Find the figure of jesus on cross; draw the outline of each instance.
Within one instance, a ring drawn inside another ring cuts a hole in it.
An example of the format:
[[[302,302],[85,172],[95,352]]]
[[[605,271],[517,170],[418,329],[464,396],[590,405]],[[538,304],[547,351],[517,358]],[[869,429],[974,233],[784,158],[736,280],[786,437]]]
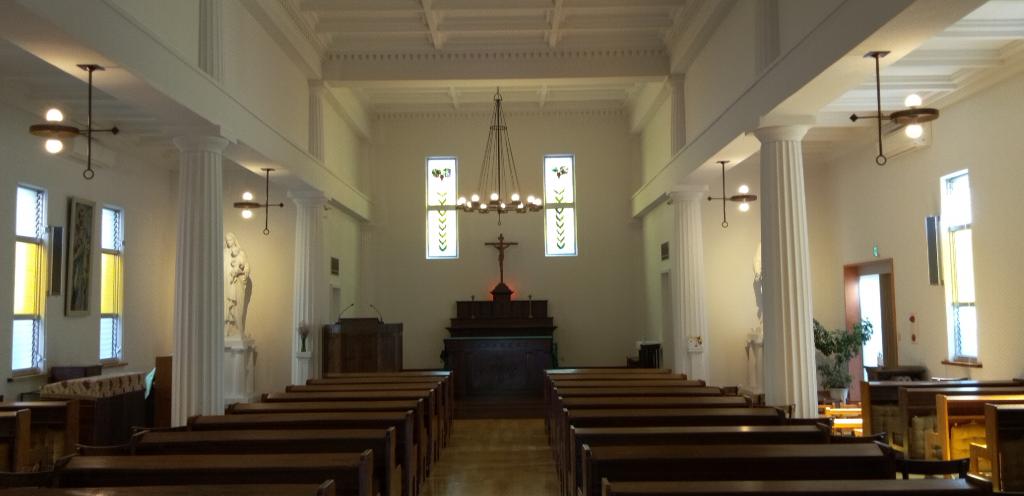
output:
[[[499,254],[498,258],[500,275],[500,282],[503,283],[503,277],[504,271],[503,267],[505,252],[507,248],[520,244],[517,242],[505,242],[503,235],[499,233],[498,242],[486,242],[485,245],[492,246],[498,250]]]

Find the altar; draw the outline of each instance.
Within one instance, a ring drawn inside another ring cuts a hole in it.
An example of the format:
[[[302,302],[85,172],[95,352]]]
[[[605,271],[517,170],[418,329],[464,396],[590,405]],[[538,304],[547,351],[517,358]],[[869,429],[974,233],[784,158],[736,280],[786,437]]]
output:
[[[548,312],[548,302],[544,300],[513,300],[513,291],[503,281],[503,259],[504,249],[515,244],[505,242],[503,237],[499,237],[499,242],[488,244],[500,249],[499,265],[501,280],[491,292],[491,301],[456,301],[456,314],[447,328],[451,336],[445,340],[443,356],[446,368],[452,370],[455,383],[455,393],[458,398],[538,398],[543,396],[544,370],[556,366],[556,347],[553,336],[556,327]]]

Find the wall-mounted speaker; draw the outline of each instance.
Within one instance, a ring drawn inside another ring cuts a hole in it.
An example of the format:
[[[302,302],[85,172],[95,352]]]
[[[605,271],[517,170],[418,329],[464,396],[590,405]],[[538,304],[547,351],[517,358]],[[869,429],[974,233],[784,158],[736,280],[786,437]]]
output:
[[[928,255],[929,281],[931,285],[943,285],[942,269],[941,264],[941,225],[939,216],[928,216],[925,223]]]

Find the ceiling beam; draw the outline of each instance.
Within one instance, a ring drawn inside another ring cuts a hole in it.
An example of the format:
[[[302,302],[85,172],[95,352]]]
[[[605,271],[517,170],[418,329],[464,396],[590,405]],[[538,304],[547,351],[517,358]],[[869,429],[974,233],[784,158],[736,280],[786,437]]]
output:
[[[965,19],[955,23],[941,33],[937,34],[936,38],[953,39],[1024,39],[1024,19]]]
[[[439,50],[443,48],[444,42],[444,35],[439,30],[438,26],[439,22],[438,18],[439,14],[432,9],[432,0],[421,0],[421,4],[424,18],[430,33],[430,38],[435,49]]]
[[[938,67],[973,68],[985,68],[998,66],[1002,64],[1003,60],[999,50],[991,49],[974,49],[956,50],[934,49],[921,49],[912,52],[893,64],[891,68],[913,67],[917,68]]]
[[[550,12],[550,29],[547,34],[548,47],[555,48],[557,45],[561,36],[559,28],[564,16],[563,7],[564,0],[553,0],[554,4],[552,9]]]

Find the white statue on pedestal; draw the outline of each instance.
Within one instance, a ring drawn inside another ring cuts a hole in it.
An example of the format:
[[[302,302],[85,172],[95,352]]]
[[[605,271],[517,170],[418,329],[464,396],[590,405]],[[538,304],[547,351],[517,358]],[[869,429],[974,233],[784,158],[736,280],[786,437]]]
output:
[[[236,236],[228,232],[225,236],[224,251],[224,347],[225,406],[238,402],[249,402],[255,398],[255,353],[254,340],[247,336],[245,328],[248,308],[252,293],[251,266],[247,259],[245,251],[241,249]]]
[[[754,275],[753,280],[753,288],[757,310],[758,327],[752,328],[748,334],[745,346],[747,355],[747,386],[752,392],[760,393],[762,389],[763,361],[763,273],[761,259],[761,246],[759,242],[754,255],[753,268]]]

